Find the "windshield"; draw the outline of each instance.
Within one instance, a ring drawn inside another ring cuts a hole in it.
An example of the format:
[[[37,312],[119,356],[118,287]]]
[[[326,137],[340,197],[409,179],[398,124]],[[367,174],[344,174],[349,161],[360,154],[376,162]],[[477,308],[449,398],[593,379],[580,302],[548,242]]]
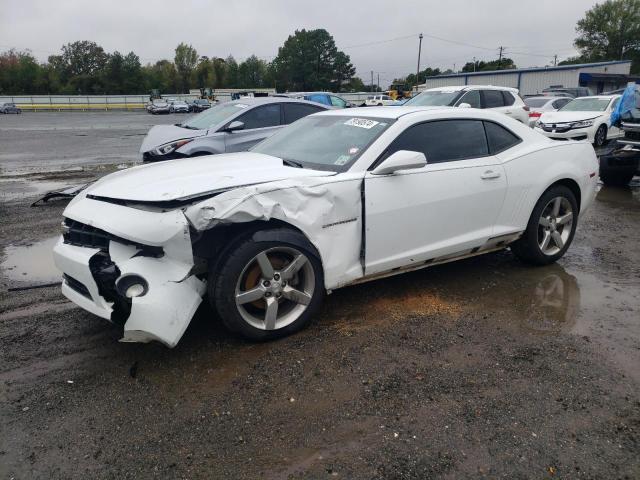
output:
[[[437,91],[426,91],[419,94],[419,95],[408,100],[404,105],[409,106],[451,106],[462,92],[458,91],[443,91],[439,90]]]
[[[524,101],[525,105],[535,108],[542,107],[547,103],[551,101],[549,98],[525,98]]]
[[[276,133],[251,149],[254,152],[270,155],[314,169],[336,171],[346,171],[349,167],[368,147],[374,140],[395,121],[391,119],[325,115],[304,117]]]
[[[572,100],[558,111],[605,111],[610,102],[610,99],[594,98],[587,97]]]
[[[192,129],[208,129],[217,125],[244,109],[248,108],[247,104],[233,102],[229,102],[218,105],[212,107],[192,117],[187,121],[179,126]]]

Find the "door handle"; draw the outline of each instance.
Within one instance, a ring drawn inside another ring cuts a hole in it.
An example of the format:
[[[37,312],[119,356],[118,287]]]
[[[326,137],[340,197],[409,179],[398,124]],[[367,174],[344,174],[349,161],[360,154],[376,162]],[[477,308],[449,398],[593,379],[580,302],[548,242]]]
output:
[[[481,176],[481,178],[486,180],[491,179],[499,178],[501,176],[500,172],[495,171],[491,170],[486,170]]]

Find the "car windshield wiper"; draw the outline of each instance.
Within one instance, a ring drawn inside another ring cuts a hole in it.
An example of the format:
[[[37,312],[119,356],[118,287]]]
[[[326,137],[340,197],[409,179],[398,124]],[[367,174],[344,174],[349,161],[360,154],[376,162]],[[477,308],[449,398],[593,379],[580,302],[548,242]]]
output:
[[[298,162],[288,159],[283,158],[283,163],[286,165],[298,168],[304,168],[302,164],[303,163]]]

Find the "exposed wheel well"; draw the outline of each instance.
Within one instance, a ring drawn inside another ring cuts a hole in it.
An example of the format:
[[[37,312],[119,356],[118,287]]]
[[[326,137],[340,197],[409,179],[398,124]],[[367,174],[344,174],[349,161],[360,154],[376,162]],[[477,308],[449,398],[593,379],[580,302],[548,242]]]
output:
[[[209,270],[215,270],[221,258],[224,258],[225,254],[235,246],[241,239],[258,231],[272,229],[281,229],[285,228],[299,233],[303,235],[312,246],[313,244],[301,230],[283,221],[276,219],[265,221],[258,220],[249,222],[234,223],[218,226],[203,232],[192,232],[193,246],[194,256],[208,260]]]
[[[575,197],[578,207],[578,211],[580,211],[581,205],[581,191],[578,183],[571,179],[562,179],[549,186],[547,190],[552,187],[556,185],[561,185],[565,186],[571,190]]]

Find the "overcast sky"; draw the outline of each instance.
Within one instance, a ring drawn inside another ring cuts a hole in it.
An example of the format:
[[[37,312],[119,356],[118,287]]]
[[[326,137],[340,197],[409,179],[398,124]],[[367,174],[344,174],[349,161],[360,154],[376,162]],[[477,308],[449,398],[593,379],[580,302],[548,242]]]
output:
[[[465,61],[497,59],[499,45],[506,47],[505,55],[514,59],[518,67],[551,65],[555,53],[560,59],[576,54],[572,46],[576,23],[596,1],[590,0],[539,0],[532,2],[521,0],[449,0],[445,1],[407,0],[396,2],[385,0],[352,1],[236,0],[217,1],[113,0],[104,1],[68,0],[0,0],[0,50],[11,48],[30,49],[37,58],[44,60],[52,53],[58,53],[63,44],[78,40],[94,40],[107,51],[134,52],[140,56],[143,64],[165,58],[172,59],[176,45],[181,42],[191,43],[201,55],[225,57],[230,54],[241,60],[252,54],[269,61],[277,54],[278,47],[297,29],[325,28],[334,38],[338,47],[349,55],[359,74],[367,83],[372,70],[380,74],[381,84],[416,70],[418,43],[417,33],[425,33],[420,67],[460,68]]]

